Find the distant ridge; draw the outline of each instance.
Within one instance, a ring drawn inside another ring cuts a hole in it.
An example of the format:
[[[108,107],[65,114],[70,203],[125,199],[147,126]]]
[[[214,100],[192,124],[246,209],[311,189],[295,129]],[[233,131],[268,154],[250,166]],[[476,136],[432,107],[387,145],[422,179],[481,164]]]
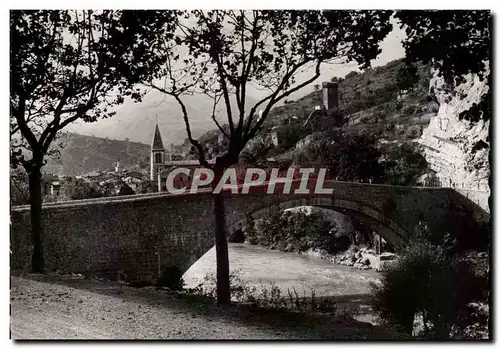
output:
[[[82,135],[74,133],[66,133],[56,142],[62,146],[59,159],[48,159],[48,163],[42,168],[43,172],[64,175],[69,175],[73,176],[92,171],[97,170],[105,171],[114,169],[114,163],[119,162],[121,168],[126,168],[147,171],[149,165],[150,149],[150,145],[138,142],[134,142],[125,140],[117,140],[91,136]]]

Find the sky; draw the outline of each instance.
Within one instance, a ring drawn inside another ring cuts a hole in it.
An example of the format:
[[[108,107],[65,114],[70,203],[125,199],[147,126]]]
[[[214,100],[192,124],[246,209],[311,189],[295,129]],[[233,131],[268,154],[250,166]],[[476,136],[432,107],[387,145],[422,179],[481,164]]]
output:
[[[80,122],[67,126],[66,131],[115,139],[123,139],[128,138],[132,141],[148,143],[154,130],[154,124],[159,121],[160,129],[163,134],[174,143],[182,142],[186,136],[180,110],[176,102],[168,99],[168,97],[157,91],[152,91],[144,98],[142,103],[127,101],[121,106],[117,108],[117,114],[109,119],[100,120],[94,123],[86,123]],[[372,63],[373,67],[384,65],[391,61],[404,57],[405,53],[401,42],[405,34],[400,28],[396,20],[392,18],[393,29],[380,45],[382,51]],[[324,64],[321,68],[321,76],[314,82],[289,96],[286,100],[296,100],[312,92],[315,84],[319,84],[323,81],[330,81],[332,77],[343,77],[353,70],[359,70],[356,62],[348,64]],[[192,126],[199,128],[194,132],[198,135],[201,131],[215,128],[215,124],[208,118],[200,116],[211,102],[202,100],[203,96],[199,96],[200,98],[191,103],[193,108],[199,108],[198,112],[191,119]],[[259,90],[249,85],[247,93],[253,102],[266,96],[268,92]],[[306,71],[298,75],[296,81],[308,79],[314,72]]]
[[[399,28],[399,24],[395,19],[391,19],[391,23],[393,24],[393,29],[383,41],[380,45],[382,51],[376,59],[372,62],[372,66],[382,66],[396,59],[404,57],[405,53],[401,42],[405,35],[404,31]],[[288,99],[297,99],[312,92],[314,84],[324,81],[328,81],[335,76],[339,78],[343,77],[353,70],[357,70],[357,64],[355,63],[336,65],[323,65],[321,69],[321,75],[318,80],[302,90],[293,95]],[[312,74],[303,73],[304,79]]]

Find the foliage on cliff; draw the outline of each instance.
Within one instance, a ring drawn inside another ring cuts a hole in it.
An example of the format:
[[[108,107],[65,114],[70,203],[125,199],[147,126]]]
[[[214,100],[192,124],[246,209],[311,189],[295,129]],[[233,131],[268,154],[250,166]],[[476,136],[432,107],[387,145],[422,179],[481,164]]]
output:
[[[438,11],[415,11],[397,11],[395,17],[401,22],[406,33],[406,37],[403,42],[406,54],[406,60],[408,64],[419,61],[429,65],[436,69],[437,74],[444,79],[447,89],[451,92],[459,85],[465,82],[467,74],[477,74],[481,80],[486,79],[491,80],[488,73],[492,52],[492,42],[491,38],[492,16],[490,10],[476,10],[468,11],[460,10]],[[459,118],[475,122],[482,120],[488,120],[491,115],[491,90],[484,94],[480,102],[468,110],[461,113]]]

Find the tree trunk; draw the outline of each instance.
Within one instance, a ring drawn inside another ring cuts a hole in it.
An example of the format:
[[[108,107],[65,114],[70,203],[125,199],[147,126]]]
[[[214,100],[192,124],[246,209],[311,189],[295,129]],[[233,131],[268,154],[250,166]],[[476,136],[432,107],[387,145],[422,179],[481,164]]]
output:
[[[32,166],[28,175],[29,179],[30,206],[31,230],[33,248],[32,263],[31,268],[33,273],[44,273],[45,269],[44,263],[42,237],[43,236],[42,219],[42,199],[41,176],[40,167]]]
[[[226,229],[224,202],[224,198],[222,194],[215,194],[214,197],[215,232],[216,257],[217,269],[217,300],[218,304],[230,304],[230,291],[229,268],[228,247]],[[222,175],[224,168],[216,168],[214,171],[214,187],[216,186]]]

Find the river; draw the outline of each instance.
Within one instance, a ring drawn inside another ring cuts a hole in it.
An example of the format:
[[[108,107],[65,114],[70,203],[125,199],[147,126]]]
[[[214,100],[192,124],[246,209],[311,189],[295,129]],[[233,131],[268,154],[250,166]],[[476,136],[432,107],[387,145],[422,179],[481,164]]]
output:
[[[286,294],[287,290],[295,288],[301,296],[305,291],[308,296],[313,288],[317,297],[345,296],[366,295],[370,293],[370,282],[379,282],[380,274],[373,270],[359,270],[352,267],[337,265],[317,257],[302,255],[291,252],[283,252],[276,250],[270,250],[263,247],[245,244],[229,243],[229,251],[230,269],[238,274],[242,281],[258,286],[268,286],[272,283],[279,287]],[[201,258],[183,275],[187,287],[194,287],[200,283],[206,275],[211,273],[215,276],[216,269],[215,246]]]

